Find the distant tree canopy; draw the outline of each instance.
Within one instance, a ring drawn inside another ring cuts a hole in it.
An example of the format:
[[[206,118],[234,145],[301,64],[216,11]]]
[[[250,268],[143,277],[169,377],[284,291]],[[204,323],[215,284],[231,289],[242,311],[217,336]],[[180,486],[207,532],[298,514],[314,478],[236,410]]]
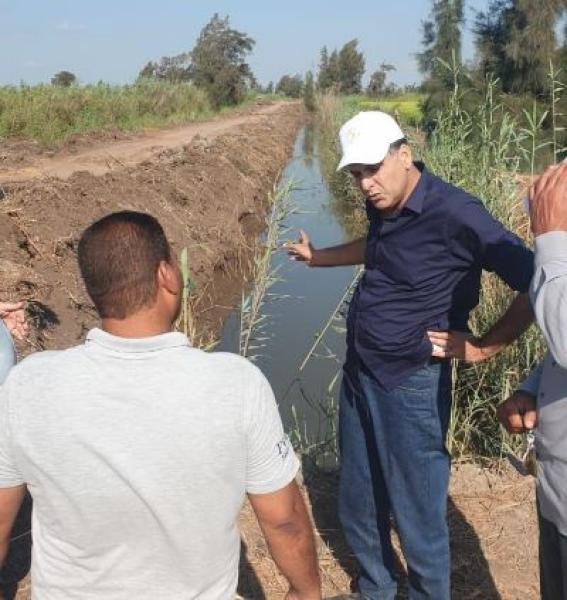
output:
[[[567,0],[491,0],[487,10],[478,14],[475,24],[476,43],[479,56],[479,66],[481,73],[492,73],[500,79],[504,91],[512,93],[529,93],[539,96],[544,94],[548,86],[546,79],[550,61],[557,56],[557,41],[555,33],[555,27],[559,17],[567,6]]]
[[[248,84],[252,84],[253,78],[249,65],[244,61],[253,48],[256,42],[246,34],[229,27],[229,17],[221,18],[216,13],[211,20],[202,30],[191,54],[192,58],[191,74],[194,84],[205,89],[214,105],[235,104],[239,102],[244,98]]]
[[[188,52],[171,57],[163,57],[158,61],[155,62],[151,61],[146,64],[139,73],[139,79],[150,78],[162,81],[168,81],[173,83],[177,83],[191,80],[191,54]]]
[[[301,98],[303,91],[303,81],[301,75],[297,74],[293,76],[289,75],[282,76],[275,88],[276,93],[284,95],[293,98]]]
[[[329,55],[328,51],[326,46],[322,48],[320,58],[319,69],[317,81],[319,89],[324,90],[334,88],[344,94],[357,94],[361,92],[362,88],[362,79],[365,69],[365,59],[363,53],[358,50],[358,40],[354,39],[345,44],[340,51],[335,50]]]
[[[190,81],[206,91],[212,104],[216,107],[234,104],[242,101],[248,88],[258,86],[246,60],[256,42],[246,34],[230,28],[229,17],[222,18],[216,13],[201,31],[194,47],[191,51],[171,57],[163,57],[159,61],[147,63],[139,73],[139,78],[151,78],[175,82]]]
[[[379,97],[389,92],[388,86],[386,85],[387,73],[397,70],[392,64],[382,63],[378,69],[371,75],[366,91],[366,95],[373,97]]]
[[[339,80],[341,92],[345,94],[359,94],[362,90],[362,79],[365,69],[365,59],[363,53],[358,51],[358,39],[353,39],[344,45],[340,51],[338,57]]]
[[[63,70],[54,75],[51,79],[51,83],[53,86],[64,87],[69,87],[77,82],[77,78],[75,74],[69,71]]]
[[[307,110],[313,112],[316,108],[316,107],[314,77],[312,72],[308,71],[305,77],[305,82],[303,92],[303,96],[304,104]]]
[[[464,22],[464,0],[432,0],[431,18],[423,23],[423,36],[422,41],[423,51],[417,55],[418,65],[421,72],[425,77],[427,82],[434,87],[449,88],[452,84],[451,74],[441,62],[452,65],[454,61],[457,65],[461,65],[461,28]]]

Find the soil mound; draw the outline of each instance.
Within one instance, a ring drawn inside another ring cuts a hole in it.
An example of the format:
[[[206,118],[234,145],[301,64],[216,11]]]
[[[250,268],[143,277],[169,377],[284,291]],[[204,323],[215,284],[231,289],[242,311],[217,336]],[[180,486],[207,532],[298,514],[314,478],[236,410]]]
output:
[[[155,150],[141,163],[129,166],[114,161],[102,176],[86,171],[75,172],[66,179],[51,177],[4,185],[1,189],[0,234],[0,299],[27,299],[36,325],[30,346],[22,349],[25,353],[39,348],[63,348],[77,343],[96,322],[96,316],[81,283],[76,262],[76,249],[80,232],[94,220],[113,211],[131,209],[151,213],[160,220],[176,252],[188,247],[191,274],[197,286],[194,303],[201,336],[210,335],[231,306],[242,284],[238,275],[246,265],[249,250],[267,207],[267,198],[291,152],[297,131],[305,116],[298,103],[280,103],[228,121],[215,121],[213,131],[205,124],[189,144]],[[61,165],[65,158],[58,155],[56,164]]]

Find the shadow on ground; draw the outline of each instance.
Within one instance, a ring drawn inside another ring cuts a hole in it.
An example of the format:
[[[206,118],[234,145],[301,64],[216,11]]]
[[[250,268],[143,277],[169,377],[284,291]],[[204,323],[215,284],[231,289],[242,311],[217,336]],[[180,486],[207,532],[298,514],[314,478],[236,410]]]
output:
[[[239,568],[239,578],[237,591],[238,595],[247,600],[249,599],[260,600],[267,600],[260,582],[255,572],[247,558],[247,547],[244,541],[241,541],[241,550]]]
[[[476,532],[464,516],[449,498],[448,510],[451,545],[451,595],[454,600],[501,600],[501,596],[496,587]],[[344,571],[355,581],[357,573],[357,565],[340,527],[337,514],[338,472],[324,472],[304,465],[304,482],[310,498],[315,523],[319,533]],[[407,580],[398,545],[395,545],[399,556],[398,569],[400,576],[400,590],[397,600],[405,600],[407,596]]]

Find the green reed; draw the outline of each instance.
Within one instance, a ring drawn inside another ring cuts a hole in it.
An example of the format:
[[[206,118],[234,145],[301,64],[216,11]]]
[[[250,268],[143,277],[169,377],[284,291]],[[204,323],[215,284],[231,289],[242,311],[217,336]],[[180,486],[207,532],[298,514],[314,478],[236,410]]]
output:
[[[555,155],[559,151],[556,140],[557,114],[553,112],[552,137],[544,128],[548,108],[534,103],[533,110],[513,115],[499,97],[497,81],[488,77],[480,90],[475,90],[482,100],[472,110],[464,108],[470,89],[461,89],[458,76],[454,76],[454,88],[437,116],[436,127],[425,143],[419,143],[419,131],[413,141],[414,151],[432,172],[481,199],[490,212],[509,229],[517,233],[527,244],[531,244],[528,219],[521,207],[521,200],[531,179],[548,146],[552,144]],[[454,362],[453,403],[448,445],[454,456],[498,457],[517,442],[503,433],[496,421],[496,406],[508,396],[544,353],[543,340],[536,327],[532,326],[519,340],[491,360],[473,365]],[[353,101],[346,103],[334,96],[319,96],[318,101],[317,123],[323,169],[338,203],[347,215],[344,220],[353,236],[364,234],[366,227],[360,194],[353,187],[347,175],[333,171],[339,157],[337,134],[341,124],[360,109]],[[481,336],[501,316],[515,296],[493,273],[483,273],[479,306],[472,312],[470,322],[473,333]],[[557,73],[552,71],[554,93],[552,97],[555,107],[564,88],[558,81]],[[528,176],[520,171],[523,165],[528,165]]]

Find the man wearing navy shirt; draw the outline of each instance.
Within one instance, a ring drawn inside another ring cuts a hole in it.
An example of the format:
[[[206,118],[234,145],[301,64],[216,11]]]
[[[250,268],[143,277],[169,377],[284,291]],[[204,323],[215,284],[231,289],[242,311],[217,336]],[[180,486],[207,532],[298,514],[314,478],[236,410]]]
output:
[[[391,515],[395,520],[408,566],[410,599],[448,600],[450,596],[449,544],[446,512],[450,459],[445,444],[451,405],[451,357],[474,363],[491,357],[522,334],[533,318],[527,293],[533,270],[532,252],[490,215],[479,200],[433,175],[420,163],[415,163],[402,130],[389,115],[379,112],[361,112],[345,124],[339,133],[343,154],[338,170],[348,169],[365,197],[369,226],[368,236],[337,246],[316,250],[302,231],[298,242],[287,246],[290,256],[313,267],[365,264],[365,270],[350,305],[347,323],[347,351],[339,410],[341,465],[339,512],[344,531],[361,567],[358,585],[362,597],[369,600],[394,600],[397,587],[390,533]],[[512,289],[519,292],[503,316],[481,338],[472,337],[468,328],[469,312],[478,304],[481,270],[493,271]]]

